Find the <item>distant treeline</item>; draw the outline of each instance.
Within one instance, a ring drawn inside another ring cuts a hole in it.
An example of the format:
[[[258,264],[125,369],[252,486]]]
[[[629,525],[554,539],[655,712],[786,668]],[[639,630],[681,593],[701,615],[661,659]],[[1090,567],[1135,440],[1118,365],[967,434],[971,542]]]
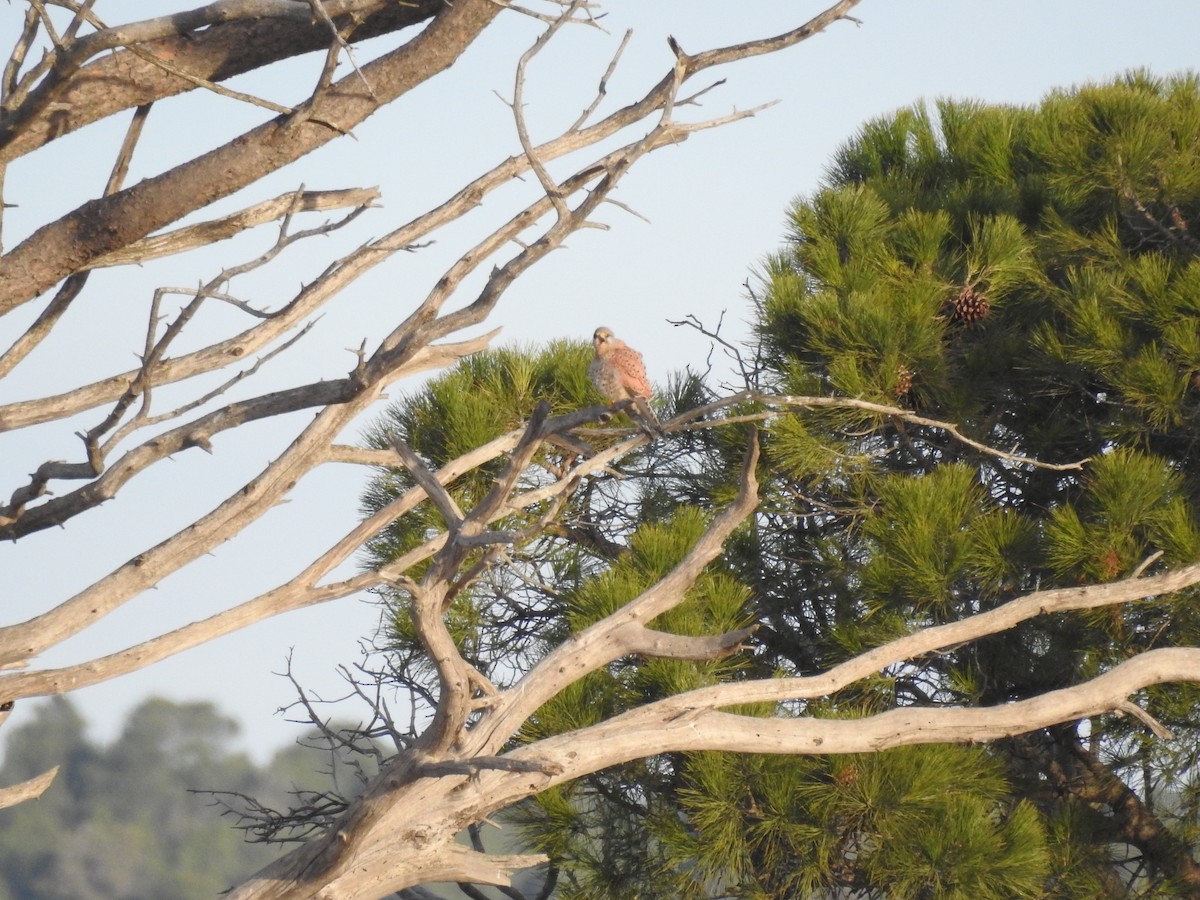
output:
[[[137,898],[213,898],[288,849],[278,844],[247,843],[235,820],[214,803],[213,790],[249,796],[277,810],[290,807],[296,790],[323,791],[333,787],[330,752],[299,746],[282,749],[263,769],[229,747],[239,726],[208,703],[177,703],[149,698],[131,713],[116,741],[104,747],[87,740],[85,721],[69,700],[57,697],[39,707],[36,718],[9,734],[0,779],[2,786],[20,782],[59,764],[57,779],[40,799],[0,811],[0,900],[133,900]],[[344,792],[352,778],[341,777],[339,786]]]

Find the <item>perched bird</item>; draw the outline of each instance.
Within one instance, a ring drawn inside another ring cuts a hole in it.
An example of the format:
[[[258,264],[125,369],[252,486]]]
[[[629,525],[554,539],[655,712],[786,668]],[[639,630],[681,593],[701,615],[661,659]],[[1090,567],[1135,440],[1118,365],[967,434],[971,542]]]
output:
[[[589,367],[589,377],[601,395],[612,402],[633,400],[630,416],[649,434],[660,433],[660,425],[648,402],[652,392],[641,355],[614,336],[611,330],[602,326],[594,331],[593,340],[595,355]]]

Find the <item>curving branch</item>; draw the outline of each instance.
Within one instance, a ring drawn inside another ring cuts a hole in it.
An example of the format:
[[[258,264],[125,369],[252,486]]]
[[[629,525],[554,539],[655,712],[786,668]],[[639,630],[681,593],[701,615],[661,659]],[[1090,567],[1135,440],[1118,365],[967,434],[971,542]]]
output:
[[[954,622],[926,628],[863,653],[819,675],[754,683],[743,692],[725,690],[725,686],[713,686],[685,695],[689,699],[680,702],[718,707],[740,703],[768,702],[821,697],[891,665],[948,647],[1012,629],[1017,625],[1042,615],[1099,608],[1172,594],[1200,583],[1200,562],[1154,576],[1136,577],[1109,583],[1034,592],[982,613]],[[738,698],[725,700],[735,692]]]
[[[1048,463],[1015,452],[1002,450],[965,436],[956,423],[928,418],[908,409],[847,397],[825,396],[777,395],[760,390],[746,390],[716,400],[680,415],[663,428],[669,431],[692,430],[709,427],[708,418],[716,413],[747,404],[759,404],[771,408],[816,409],[820,408],[858,410],[880,419],[888,419],[941,430],[957,442],[984,455],[1009,462],[1052,471],[1081,471],[1087,463],[1087,459],[1063,463]],[[778,414],[771,412],[757,412],[722,419],[726,424],[769,421]]]
[[[749,753],[802,755],[874,752],[894,747],[934,743],[977,743],[1027,733],[1049,726],[1122,710],[1132,694],[1156,684],[1200,682],[1200,648],[1166,648],[1145,652],[1084,683],[1013,703],[981,708],[915,707],[898,708],[860,719],[762,718],[721,712],[708,705],[688,705],[679,697],[644,706],[587,729],[546,739],[506,754],[517,760],[562,761],[564,770],[557,775],[547,774],[539,790],[615,764],[662,753],[713,750]],[[747,699],[730,702],[753,702],[754,690],[747,690]],[[497,797],[502,806],[513,800]]]
[[[0,789],[0,809],[10,807],[40,797],[53,781],[60,767],[55,766],[42,774],[15,785]]]
[[[147,237],[113,253],[93,261],[88,268],[95,268],[144,263],[155,259],[223,241],[259,225],[293,216],[298,213],[353,208],[355,215],[375,206],[381,195],[377,187],[320,191],[298,190],[254,205],[238,212],[213,220],[183,227],[177,230]],[[313,231],[314,234],[326,234],[353,218],[348,217],[335,226],[327,225]]]
[[[29,484],[15,491],[8,505],[0,508],[0,538],[14,540],[37,531],[60,525],[67,520],[114,497],[122,486],[153,463],[190,448],[211,450],[213,438],[224,431],[258,420],[304,409],[344,403],[354,398],[362,389],[352,376],[336,381],[319,382],[233,403],[155,437],[124,454],[118,462],[106,468],[101,457],[91,452],[87,463],[43,463],[35,472]],[[51,479],[96,479],[85,486],[29,509],[25,505],[43,494]]]

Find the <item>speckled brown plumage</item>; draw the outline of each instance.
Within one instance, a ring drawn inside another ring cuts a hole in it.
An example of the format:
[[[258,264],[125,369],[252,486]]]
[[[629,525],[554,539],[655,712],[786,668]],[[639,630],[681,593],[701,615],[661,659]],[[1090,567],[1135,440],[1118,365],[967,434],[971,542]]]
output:
[[[659,423],[648,403],[652,393],[641,354],[629,347],[604,326],[594,332],[593,341],[595,355],[589,367],[589,376],[600,394],[612,402],[632,399],[631,415],[644,428],[652,432],[659,431]]]

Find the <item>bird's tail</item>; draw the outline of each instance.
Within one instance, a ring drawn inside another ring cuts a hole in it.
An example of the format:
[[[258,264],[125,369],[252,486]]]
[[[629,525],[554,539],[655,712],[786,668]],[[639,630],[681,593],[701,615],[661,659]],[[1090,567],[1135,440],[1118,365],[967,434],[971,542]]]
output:
[[[659,421],[646,398],[635,397],[630,412],[631,417],[646,434],[652,437],[661,436],[663,432]]]

